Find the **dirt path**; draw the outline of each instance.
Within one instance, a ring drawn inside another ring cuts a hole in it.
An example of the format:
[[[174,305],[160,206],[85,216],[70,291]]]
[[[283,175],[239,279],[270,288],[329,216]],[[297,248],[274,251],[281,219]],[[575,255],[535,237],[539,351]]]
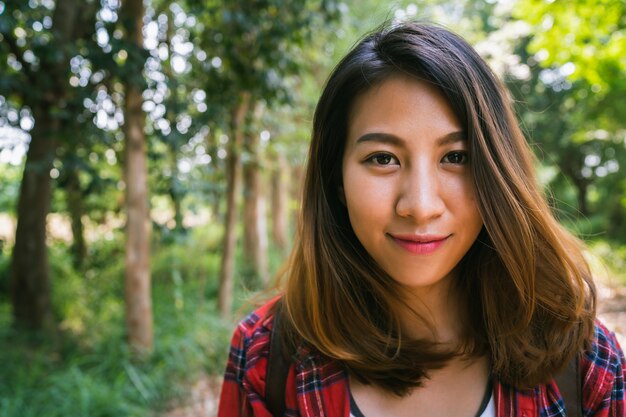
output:
[[[157,417],[215,417],[217,413],[217,409],[221,380],[221,376],[204,376],[191,387],[190,392],[189,399],[187,404],[178,406],[167,412]],[[626,347],[626,287],[608,283],[597,282],[598,296],[598,317],[607,327],[615,332],[619,342],[624,350]]]
[[[608,284],[597,283],[598,297],[598,317],[609,329],[615,332],[618,340],[623,350],[626,349],[626,287]]]
[[[221,376],[212,376],[204,375],[191,387],[188,402],[182,405],[176,406],[168,412],[158,415],[160,417],[215,417],[217,413],[217,408],[221,383]]]

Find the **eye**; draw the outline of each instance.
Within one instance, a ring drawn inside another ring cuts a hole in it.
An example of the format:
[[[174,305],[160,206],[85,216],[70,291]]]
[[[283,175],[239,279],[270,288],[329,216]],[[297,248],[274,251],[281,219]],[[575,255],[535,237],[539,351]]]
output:
[[[458,165],[463,165],[467,164],[468,160],[468,156],[467,152],[463,151],[454,151],[445,155],[443,159],[442,160],[443,163],[448,163]]]
[[[378,153],[369,157],[366,161],[374,164],[377,165],[385,166],[394,164],[397,165],[399,164],[396,158],[390,154],[384,153]]]

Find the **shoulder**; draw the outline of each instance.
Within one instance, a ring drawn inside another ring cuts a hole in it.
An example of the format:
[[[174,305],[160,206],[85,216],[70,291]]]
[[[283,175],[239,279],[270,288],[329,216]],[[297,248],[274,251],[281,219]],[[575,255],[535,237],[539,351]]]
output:
[[[274,318],[274,308],[280,297],[275,297],[249,314],[239,322],[234,332],[231,347],[237,345],[245,349],[248,360],[252,359],[255,353],[260,353],[268,350],[270,341]]]
[[[276,297],[254,311],[240,321],[235,331],[231,348],[238,344],[240,351],[239,356],[246,360],[248,366],[258,367],[258,363],[265,363],[268,359],[276,313],[276,303],[280,301],[280,297]],[[317,372],[324,374],[326,369],[335,370],[340,367],[338,362],[324,355],[313,346],[301,339],[293,348],[291,355],[292,364],[298,372],[307,371],[310,366],[315,367]]]
[[[603,323],[596,321],[593,339],[581,358],[581,368],[583,379],[583,398],[587,409],[596,409],[620,398],[624,399],[624,380],[626,368],[626,362],[623,351],[613,332],[607,329]]]
[[[251,313],[239,322],[234,332],[231,340],[229,356],[225,375],[225,379],[235,381],[240,385],[244,383],[244,376],[252,370],[256,373],[264,373],[265,369],[264,365],[267,360],[270,345],[271,331],[273,323],[273,308],[279,298],[274,298]]]
[[[597,320],[595,324],[594,335],[589,347],[585,351],[583,357],[583,369],[588,368],[588,373],[602,373],[609,372],[613,373],[621,370],[624,360],[624,354],[613,332],[607,329],[603,323]]]
[[[245,401],[253,408],[265,408],[265,388],[267,377],[268,364],[275,313],[275,304],[280,298],[276,298],[262,306],[240,321],[233,335],[225,374],[222,392],[228,391],[233,398],[245,397]],[[297,410],[301,405],[310,411],[304,415],[324,415],[324,409],[334,411],[328,415],[345,415],[346,408],[347,377],[340,363],[323,355],[307,343],[300,341],[294,349],[286,380],[285,403],[288,409]]]
[[[272,328],[274,315],[274,308],[280,297],[275,297],[264,304],[249,314],[238,323],[235,333],[239,333],[244,337],[251,338],[260,336],[270,332]]]
[[[226,366],[220,397],[218,415],[219,417],[232,416],[269,415],[265,405],[265,382],[273,317],[274,306],[279,298],[275,298],[266,303],[239,322],[233,334]]]

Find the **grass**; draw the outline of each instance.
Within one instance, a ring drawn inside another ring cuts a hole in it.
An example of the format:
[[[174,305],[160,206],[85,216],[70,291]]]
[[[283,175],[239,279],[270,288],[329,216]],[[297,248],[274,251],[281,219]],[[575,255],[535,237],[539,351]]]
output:
[[[226,331],[221,331],[212,343],[202,344],[203,337],[197,332],[183,334],[180,338],[170,337],[157,344],[153,357],[143,363],[134,362],[126,350],[118,347],[124,345],[121,338],[113,339],[114,343],[95,351],[76,349],[61,354],[56,350],[40,346],[34,350],[28,342],[13,335],[11,348],[3,350],[3,382],[0,386],[0,416],[148,416],[155,410],[163,409],[174,398],[184,396],[187,382],[194,379],[202,369],[208,373],[217,372],[216,366],[226,346]],[[208,351],[205,358],[202,353]]]

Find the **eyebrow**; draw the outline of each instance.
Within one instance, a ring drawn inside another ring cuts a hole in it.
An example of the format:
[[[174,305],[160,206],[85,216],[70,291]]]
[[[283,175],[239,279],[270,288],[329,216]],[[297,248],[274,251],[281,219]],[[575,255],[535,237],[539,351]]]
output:
[[[396,135],[379,132],[371,132],[373,133],[368,133],[361,136],[357,139],[356,144],[371,142],[384,143],[399,146],[403,145],[405,141]],[[441,146],[453,143],[468,141],[465,133],[461,131],[456,131],[445,135],[437,139],[437,145]]]

